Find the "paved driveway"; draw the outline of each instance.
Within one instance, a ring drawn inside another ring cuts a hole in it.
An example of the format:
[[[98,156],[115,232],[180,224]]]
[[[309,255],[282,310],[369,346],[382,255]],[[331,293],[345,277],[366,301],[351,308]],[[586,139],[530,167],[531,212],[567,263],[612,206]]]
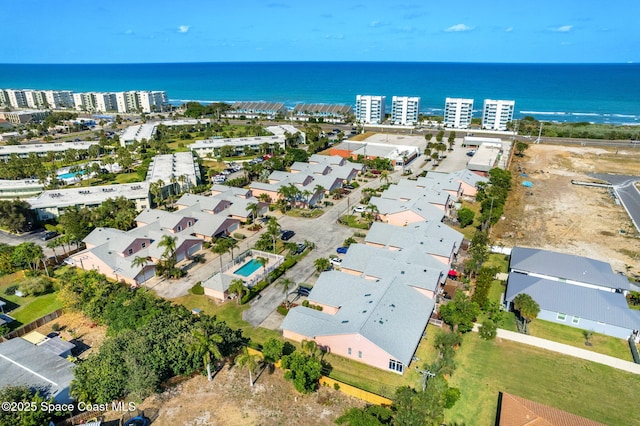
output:
[[[613,189],[627,212],[638,231],[640,231],[640,193],[633,183],[640,181],[640,177],[636,176],[617,175],[605,174],[590,174],[591,176],[608,182],[613,185]]]

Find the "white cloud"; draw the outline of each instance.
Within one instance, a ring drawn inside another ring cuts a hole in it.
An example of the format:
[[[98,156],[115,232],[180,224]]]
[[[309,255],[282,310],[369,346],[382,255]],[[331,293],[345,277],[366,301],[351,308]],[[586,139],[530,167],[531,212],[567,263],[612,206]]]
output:
[[[461,23],[462,24],[456,24],[444,30],[447,32],[460,32],[469,31],[473,29],[473,27],[471,27]]]
[[[369,25],[371,27],[377,27],[381,25],[381,22],[376,20],[372,21],[371,21]]]
[[[573,26],[571,25],[563,25],[565,26],[555,27],[557,28],[552,28],[552,31],[559,32],[568,32],[572,30]]]
[[[505,32],[511,32],[513,31],[513,27],[509,27],[505,29]]]
[[[189,31],[190,27],[191,26],[185,25],[180,25],[178,28],[178,32],[181,33],[187,33]]]

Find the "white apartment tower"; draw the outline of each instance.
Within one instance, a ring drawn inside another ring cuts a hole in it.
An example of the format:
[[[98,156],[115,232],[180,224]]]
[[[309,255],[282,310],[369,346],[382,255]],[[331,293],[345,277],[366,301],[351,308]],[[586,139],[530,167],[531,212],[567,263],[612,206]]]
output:
[[[6,92],[9,104],[13,108],[27,108],[28,106],[26,95],[24,90],[7,89]]]
[[[158,112],[162,111],[164,106],[168,103],[167,100],[166,93],[163,91],[141,91],[136,93],[137,95],[140,109],[146,113],[154,112]]]
[[[444,123],[445,127],[450,127],[464,129],[469,127],[472,119],[473,103],[473,99],[453,98],[446,98],[444,114]]]
[[[485,99],[484,102],[482,116],[482,126],[484,129],[497,130],[506,130],[508,122],[512,121],[515,105],[515,101],[511,100],[499,100]]]
[[[368,124],[381,124],[385,118],[385,106],[386,96],[357,95],[356,100],[356,120],[361,123]]]
[[[391,117],[392,123],[402,125],[414,125],[418,122],[420,98],[418,97],[407,97],[393,96],[392,101],[392,112]]]

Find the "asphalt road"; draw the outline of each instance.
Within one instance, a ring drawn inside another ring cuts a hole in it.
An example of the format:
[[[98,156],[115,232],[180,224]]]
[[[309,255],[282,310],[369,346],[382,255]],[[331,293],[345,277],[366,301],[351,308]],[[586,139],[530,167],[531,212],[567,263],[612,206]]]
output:
[[[590,174],[590,176],[611,183],[618,198],[627,212],[639,233],[640,231],[640,193],[633,183],[640,181],[640,177],[635,176],[604,174]]]

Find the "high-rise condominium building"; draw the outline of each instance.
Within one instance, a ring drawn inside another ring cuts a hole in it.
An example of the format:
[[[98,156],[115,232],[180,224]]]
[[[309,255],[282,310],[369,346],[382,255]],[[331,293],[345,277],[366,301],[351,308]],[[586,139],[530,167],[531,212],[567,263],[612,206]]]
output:
[[[473,99],[453,98],[446,98],[444,116],[444,123],[445,127],[462,128],[462,129],[467,128],[471,125],[473,106]]]
[[[486,129],[497,130],[506,130],[508,122],[512,121],[515,105],[515,101],[511,100],[499,100],[485,99],[484,102],[482,116],[482,127]]]
[[[392,112],[391,119],[394,124],[407,125],[414,125],[418,122],[420,98],[419,97],[393,96],[392,101]]]
[[[383,122],[385,118],[385,106],[386,96],[357,95],[356,100],[356,120],[361,123],[368,124],[379,124]]]

